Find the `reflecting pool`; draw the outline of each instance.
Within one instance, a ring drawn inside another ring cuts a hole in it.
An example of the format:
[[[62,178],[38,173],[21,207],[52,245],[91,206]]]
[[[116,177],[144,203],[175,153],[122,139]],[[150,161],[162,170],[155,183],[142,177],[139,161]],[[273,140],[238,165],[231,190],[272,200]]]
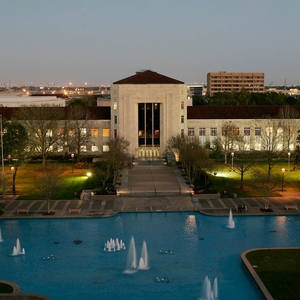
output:
[[[77,300],[98,299],[200,299],[203,283],[206,275],[212,280],[218,278],[219,300],[245,299],[243,300],[264,299],[257,287],[241,262],[240,254],[246,249],[270,247],[298,247],[300,243],[297,229],[300,221],[299,216],[234,217],[235,229],[228,228],[228,217],[210,217],[195,213],[162,213],[122,213],[110,218],[72,219],[1,219],[0,223],[2,242],[0,242],[0,279],[14,282],[19,285],[22,293],[38,293],[46,295],[54,300],[67,299]],[[126,272],[131,237],[134,237],[137,257],[140,257],[144,240],[147,244],[148,264],[147,269],[134,272]],[[125,244],[126,251],[105,251],[105,243],[112,238],[122,240]],[[27,254],[12,256],[13,251],[17,238]]]

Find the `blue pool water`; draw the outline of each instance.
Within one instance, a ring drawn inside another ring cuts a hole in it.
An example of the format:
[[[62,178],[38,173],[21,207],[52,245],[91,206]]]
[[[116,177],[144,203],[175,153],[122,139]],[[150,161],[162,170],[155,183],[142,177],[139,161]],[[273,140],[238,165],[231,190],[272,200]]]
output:
[[[243,300],[264,299],[257,287],[241,262],[240,254],[247,249],[269,247],[300,247],[298,230],[300,223],[300,218],[296,216],[234,217],[236,229],[226,228],[228,217],[210,217],[195,213],[124,213],[111,218],[93,219],[15,219],[0,220],[0,226],[3,240],[0,244],[0,279],[14,282],[19,285],[22,293],[38,293],[46,295],[54,300],[67,299],[77,300],[110,299],[200,299],[204,279],[207,275],[212,281],[218,277],[219,300],[245,299]],[[104,252],[104,243],[111,238],[121,238],[129,248],[130,236],[134,236],[138,257],[140,256],[143,240],[147,243],[150,270],[141,270],[133,274],[125,274],[128,250],[117,252]],[[18,237],[22,248],[25,248],[26,255],[10,256]],[[161,278],[166,277],[165,282],[156,282],[156,277]],[[160,250],[173,252],[173,254],[159,254]],[[82,244],[75,244],[73,240],[81,240]],[[53,255],[55,259],[43,260]]]

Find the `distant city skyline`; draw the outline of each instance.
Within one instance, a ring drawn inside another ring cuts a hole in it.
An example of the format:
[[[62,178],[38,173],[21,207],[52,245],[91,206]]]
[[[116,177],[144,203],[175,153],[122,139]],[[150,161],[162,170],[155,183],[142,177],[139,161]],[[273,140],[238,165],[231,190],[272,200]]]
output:
[[[113,82],[132,75],[140,69],[149,69],[187,83],[206,83],[206,73],[219,71],[236,72],[265,72],[265,85],[300,85],[300,42],[298,38],[298,16],[300,9],[300,2],[296,0],[279,1],[279,0],[254,1],[226,0],[213,1],[207,0],[157,0],[149,1],[125,0],[91,0],[81,1],[77,0],[49,1],[27,0],[2,0],[0,14],[1,37],[0,56],[0,85],[35,86],[93,86],[108,85]]]

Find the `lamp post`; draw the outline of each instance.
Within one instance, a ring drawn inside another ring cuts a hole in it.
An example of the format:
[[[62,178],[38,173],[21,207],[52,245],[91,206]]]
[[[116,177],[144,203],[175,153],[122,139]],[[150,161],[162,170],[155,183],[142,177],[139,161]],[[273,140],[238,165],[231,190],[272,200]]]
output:
[[[1,114],[0,116],[0,126],[1,142],[1,155],[2,171],[2,187],[3,199],[5,199],[5,179],[4,164],[3,147],[3,127],[2,129],[3,125],[3,119]]]
[[[288,152],[288,171],[290,171],[290,158],[291,154],[292,153]]]
[[[284,174],[285,170],[283,167],[281,171],[282,171],[282,192],[284,189]]]
[[[9,169],[11,170],[12,178],[12,191],[15,192],[14,176],[15,172],[15,169],[13,166]]]
[[[71,156],[72,164],[72,174],[74,171],[74,166],[73,162],[74,158],[74,154],[72,152]]]
[[[233,164],[234,152],[231,153],[232,161],[231,172],[233,172]]]

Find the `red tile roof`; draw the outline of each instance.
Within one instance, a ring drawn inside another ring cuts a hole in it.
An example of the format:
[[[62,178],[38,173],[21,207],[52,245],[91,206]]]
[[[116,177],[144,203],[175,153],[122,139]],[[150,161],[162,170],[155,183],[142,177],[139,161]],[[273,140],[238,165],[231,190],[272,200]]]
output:
[[[136,72],[136,74],[132,76],[120,80],[113,83],[114,84],[184,84],[184,82],[162,75],[156,72],[154,72],[150,70],[141,70],[143,71]]]
[[[256,119],[269,117],[274,118],[278,117],[279,111],[282,106],[187,106],[187,120],[194,119]],[[300,112],[300,106],[291,106],[295,109]]]
[[[110,109],[110,107],[96,107],[92,106],[94,107],[80,107],[84,110],[87,110],[90,116],[89,120],[110,120],[111,116]],[[3,117],[3,119],[10,120],[19,109],[26,109],[26,107],[0,107],[0,113]],[[68,112],[70,109],[70,107],[54,107],[50,108],[59,111],[63,111],[64,115],[64,118],[67,119]]]

